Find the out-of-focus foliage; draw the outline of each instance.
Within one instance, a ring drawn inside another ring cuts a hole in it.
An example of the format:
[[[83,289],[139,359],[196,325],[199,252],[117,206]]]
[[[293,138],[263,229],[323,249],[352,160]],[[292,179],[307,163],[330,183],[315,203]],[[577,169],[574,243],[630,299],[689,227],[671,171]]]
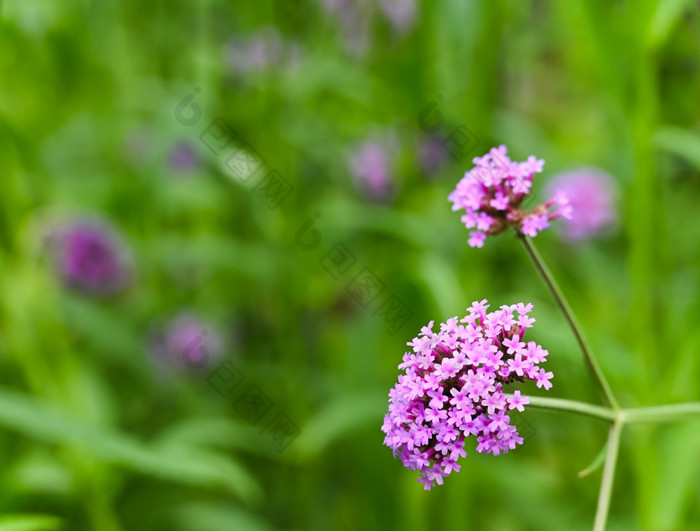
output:
[[[610,172],[620,189],[618,231],[578,245],[566,244],[553,227],[536,240],[575,309],[606,372],[626,407],[700,399],[700,213],[700,12],[691,1],[519,1],[293,0],[158,2],[4,0],[0,5],[0,510],[0,530],[258,530],[589,529],[601,472],[578,479],[605,443],[606,426],[593,420],[528,410],[521,416],[533,432],[518,451],[494,459],[469,449],[461,471],[427,494],[382,444],[381,421],[406,343],[426,322],[461,314],[472,301],[487,298],[495,305],[533,301],[533,338],[549,349],[555,396],[600,402],[569,330],[516,240],[508,235],[489,239],[483,250],[467,248],[467,232],[445,199],[474,157],[503,142],[517,161],[534,154],[547,160],[536,194],[555,173],[584,165]],[[610,529],[686,530],[700,527],[700,424],[625,429],[611,509]],[[114,227],[129,248],[133,276],[122,293],[101,297],[67,288],[57,274],[48,234],[68,219],[97,218]],[[208,324],[196,349],[217,337],[221,354],[204,367],[154,361],[154,336],[185,311]],[[384,302],[405,305],[411,316],[393,321]],[[357,291],[369,274],[382,290]],[[467,155],[454,156],[454,142],[466,137]]]

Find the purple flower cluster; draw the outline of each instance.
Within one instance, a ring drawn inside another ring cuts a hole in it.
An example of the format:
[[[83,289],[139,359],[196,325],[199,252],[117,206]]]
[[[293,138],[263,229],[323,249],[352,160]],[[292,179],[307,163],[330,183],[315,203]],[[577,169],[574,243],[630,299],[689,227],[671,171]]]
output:
[[[453,204],[452,210],[465,210],[466,214],[461,217],[467,228],[476,228],[470,234],[468,243],[472,247],[482,247],[487,236],[497,234],[512,226],[526,235],[533,236],[550,226],[548,222],[561,216],[571,218],[571,208],[565,194],[557,193],[551,200],[528,211],[521,210],[521,204],[530,193],[534,174],[542,172],[544,161],[531,156],[524,162],[511,161],[507,154],[507,146],[501,145],[483,156],[474,158],[475,167],[468,171],[448,198]]]
[[[385,416],[382,431],[386,432],[385,442],[409,469],[419,471],[426,490],[437,484],[442,484],[445,476],[460,469],[459,458],[466,456],[465,439],[470,435],[476,436],[477,452],[497,455],[508,452],[523,442],[509,416],[508,410],[523,411],[529,399],[516,390],[510,397],[503,392],[503,386],[513,382],[535,381],[538,387],[551,388],[552,373],[538,366],[546,360],[548,352],[533,341],[523,342],[526,331],[536,320],[527,316],[533,305],[520,303],[487,313],[488,301],[474,302],[463,319],[454,317],[441,324],[439,333],[432,332],[433,322],[422,329],[420,335],[407,344],[413,348],[413,353],[407,352],[398,368],[406,370],[390,393],[389,413]]]

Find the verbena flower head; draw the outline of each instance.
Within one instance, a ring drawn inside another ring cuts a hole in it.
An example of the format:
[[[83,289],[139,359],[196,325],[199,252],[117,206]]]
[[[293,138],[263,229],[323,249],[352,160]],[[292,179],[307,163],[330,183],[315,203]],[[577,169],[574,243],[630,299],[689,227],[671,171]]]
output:
[[[96,295],[110,295],[124,288],[127,284],[131,276],[130,257],[125,245],[111,227],[101,222],[85,219],[69,221],[52,232],[52,242],[60,275],[68,286]]]
[[[474,302],[463,319],[454,317],[441,324],[439,332],[434,332],[432,320],[408,345],[414,350],[405,354],[399,368],[405,371],[389,394],[389,413],[385,416],[382,431],[386,432],[385,442],[409,469],[419,471],[426,490],[437,484],[442,484],[445,476],[460,469],[459,458],[466,456],[466,440],[470,435],[476,438],[477,452],[497,455],[508,452],[524,442],[507,413],[514,408],[522,412],[529,399],[516,390],[511,397],[504,394],[504,386],[514,382],[535,381],[538,387],[551,388],[552,373],[540,367],[549,353],[533,341],[524,342],[525,332],[536,320],[527,316],[533,305],[520,303],[487,313],[487,301]]]
[[[188,369],[200,369],[209,365],[220,356],[222,349],[222,342],[218,334],[212,331],[210,327],[203,319],[191,312],[182,312],[164,325],[152,331],[150,339],[150,348],[154,361],[162,367],[181,370]]]
[[[470,234],[469,245],[473,247],[482,247],[486,237],[502,232],[511,226],[527,235],[532,236],[549,227],[549,221],[562,216],[567,218],[571,216],[571,209],[566,194],[558,193],[546,203],[536,206],[530,210],[524,210],[521,206],[530,193],[534,174],[542,172],[544,161],[531,156],[524,162],[511,161],[507,154],[507,148],[503,145],[491,149],[485,156],[473,158],[475,167],[468,171],[448,198],[453,204],[453,210],[463,210],[467,212],[461,218],[467,228],[476,228]]]
[[[617,220],[615,205],[617,191],[614,180],[608,173],[596,168],[583,167],[579,169],[559,174],[549,182],[547,189],[551,191],[560,190],[568,196],[573,210],[573,215],[563,223],[563,235],[566,240],[573,242],[584,240],[599,235],[612,226]]]

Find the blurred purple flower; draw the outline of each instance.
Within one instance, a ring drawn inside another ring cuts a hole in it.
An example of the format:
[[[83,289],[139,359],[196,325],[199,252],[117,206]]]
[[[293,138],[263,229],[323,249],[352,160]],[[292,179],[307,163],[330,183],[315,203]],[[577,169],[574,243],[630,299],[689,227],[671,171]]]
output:
[[[566,194],[573,209],[572,218],[563,220],[563,237],[572,242],[581,241],[601,234],[614,225],[617,219],[615,204],[617,195],[617,188],[613,178],[607,173],[599,169],[591,167],[585,167],[578,169],[561,173],[551,179],[547,186],[549,192],[561,191]]]
[[[379,0],[379,7],[391,25],[395,32],[402,34],[406,33],[412,29],[416,21],[418,13],[417,6],[415,0]]]
[[[372,18],[378,10],[389,23],[395,33],[400,34],[406,34],[415,24],[418,12],[415,0],[322,0],[321,5],[326,12],[334,17],[342,28],[345,41],[345,47],[348,52],[354,55],[361,55],[370,48]]]
[[[191,143],[187,142],[179,142],[173,146],[170,152],[169,159],[169,163],[170,169],[178,173],[185,173],[193,171],[199,166],[200,162],[199,154]]]
[[[355,56],[362,55],[369,47],[370,36],[369,27],[369,14],[368,7],[370,7],[367,0],[322,0],[321,5],[328,14],[333,16],[341,27],[344,40],[345,49],[351,54]]]
[[[226,58],[231,69],[238,74],[245,74],[255,70],[261,70],[269,66],[280,64],[285,57],[285,44],[277,29],[271,26],[265,26],[249,37],[237,37],[228,41],[225,48]]]
[[[425,137],[419,141],[418,148],[418,157],[421,169],[424,172],[431,175],[440,171],[447,161],[447,151],[444,145],[445,140],[436,135],[431,135]]]
[[[348,8],[352,6],[352,2],[349,0],[322,0],[321,3],[322,7],[328,12],[337,13],[342,13],[343,10]]]
[[[351,153],[349,159],[349,168],[356,181],[367,197],[376,200],[387,200],[393,195],[394,187],[394,179],[390,165],[389,154],[387,147],[378,141],[365,141],[356,147]]]
[[[110,295],[124,288],[129,282],[131,275],[130,258],[124,244],[112,228],[101,222],[84,219],[70,222],[51,231],[51,241],[58,269],[67,285],[95,295]]]
[[[183,312],[161,327],[152,331],[150,335],[150,351],[156,364],[164,367],[181,370],[188,369],[200,369],[210,365],[214,360],[220,357],[222,350],[222,342],[218,334],[211,331],[211,327],[193,313]]]

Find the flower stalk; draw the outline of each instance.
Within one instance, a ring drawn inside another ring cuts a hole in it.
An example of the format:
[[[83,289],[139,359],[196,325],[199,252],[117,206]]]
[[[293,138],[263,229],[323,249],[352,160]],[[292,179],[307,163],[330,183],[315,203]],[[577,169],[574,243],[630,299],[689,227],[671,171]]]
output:
[[[597,361],[573,312],[552,274],[549,270],[531,239],[520,231],[515,232],[521,241],[539,273],[555,300],[576,338],[585,359],[612,410],[620,410],[619,404]]]
[[[534,408],[578,414],[610,422],[616,422],[620,424],[657,423],[662,423],[687,420],[700,420],[700,402],[674,404],[649,407],[625,408],[616,411],[608,407],[594,405],[588,403],[564,399],[534,396],[529,396],[529,405]]]
[[[566,412],[579,414],[598,419],[610,422],[616,421],[617,413],[613,410],[607,407],[594,405],[582,402],[564,399],[542,397],[536,396],[528,396],[529,400],[529,405],[532,407],[549,410]]]
[[[593,531],[604,531],[606,525],[614,480],[615,470],[620,442],[622,423],[618,418],[610,427],[607,446],[607,451],[595,517]]]
[[[687,420],[700,420],[700,404],[699,402],[667,405],[626,409],[620,410],[620,418],[626,423],[660,423]]]

